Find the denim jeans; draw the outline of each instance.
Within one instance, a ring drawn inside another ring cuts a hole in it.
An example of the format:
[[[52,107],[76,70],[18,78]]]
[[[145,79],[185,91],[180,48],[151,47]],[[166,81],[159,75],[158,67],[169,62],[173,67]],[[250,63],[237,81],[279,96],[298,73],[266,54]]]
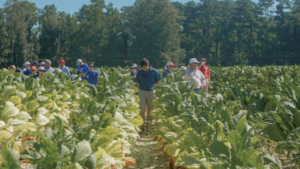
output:
[[[197,94],[202,90],[200,89],[196,89],[198,90],[194,90],[194,93]]]

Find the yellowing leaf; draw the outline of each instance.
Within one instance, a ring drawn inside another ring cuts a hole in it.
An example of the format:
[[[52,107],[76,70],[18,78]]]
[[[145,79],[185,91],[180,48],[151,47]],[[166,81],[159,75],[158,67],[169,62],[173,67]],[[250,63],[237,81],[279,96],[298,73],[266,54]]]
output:
[[[139,115],[137,115],[134,119],[130,119],[130,121],[129,122],[135,126],[140,126],[144,123],[142,117]]]
[[[20,111],[22,111],[27,112],[27,108],[24,104],[20,104],[16,106],[19,110]]]
[[[25,94],[26,94],[26,98],[30,98],[32,95],[32,91],[26,91]]]
[[[35,124],[31,122],[26,122],[26,123],[19,126],[15,128],[15,131],[26,131],[24,130],[36,131],[37,126]]]
[[[98,147],[98,149],[94,154],[96,158],[96,159],[100,158],[103,153],[106,153],[105,150],[100,147]]]
[[[33,112],[35,110],[38,105],[39,104],[35,101],[31,101],[26,104],[27,106],[27,110],[29,111],[26,111],[30,113]]]
[[[2,130],[0,130],[0,141],[5,140],[6,140],[12,137],[13,135],[10,131]]]
[[[16,105],[20,104],[21,102],[21,100],[19,96],[11,96],[9,100],[11,102],[15,104]]]

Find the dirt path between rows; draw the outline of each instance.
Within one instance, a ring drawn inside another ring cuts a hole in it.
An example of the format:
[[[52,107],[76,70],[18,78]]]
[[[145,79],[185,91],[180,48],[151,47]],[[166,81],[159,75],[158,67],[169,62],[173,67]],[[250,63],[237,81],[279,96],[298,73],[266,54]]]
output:
[[[130,168],[139,169],[168,169],[169,162],[170,158],[164,151],[162,151],[161,147],[157,147],[157,141],[152,138],[150,138],[150,134],[148,133],[141,133],[140,136],[132,146],[132,152],[131,157],[135,158],[136,160],[136,166]],[[152,127],[151,131],[154,131],[154,127]]]

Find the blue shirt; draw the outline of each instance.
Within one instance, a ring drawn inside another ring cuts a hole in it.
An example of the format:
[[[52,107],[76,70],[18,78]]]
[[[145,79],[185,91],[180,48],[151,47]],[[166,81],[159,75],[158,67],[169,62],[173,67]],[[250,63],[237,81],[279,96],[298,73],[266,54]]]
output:
[[[84,64],[80,67],[79,65],[77,71],[81,70],[84,74],[85,73],[89,71],[89,68],[87,64],[83,63]]]
[[[170,73],[174,79],[174,73],[169,71],[170,70],[165,70],[164,73],[163,73],[161,78],[163,78],[169,75]]]
[[[70,72],[68,68],[65,66],[63,68],[59,67],[60,70],[61,68],[62,72],[64,72],[69,76],[70,76]]]
[[[85,73],[86,75],[87,76],[83,77],[82,78],[83,81],[84,79],[88,81],[88,83],[95,85],[97,85],[98,81],[97,82],[97,77],[100,76],[98,72],[94,70],[91,72],[89,71]]]
[[[149,71],[147,72],[146,72],[142,69],[137,72],[136,77],[136,82],[140,84],[140,88],[144,90],[151,90],[155,89],[153,87],[154,84],[160,81],[161,77],[156,69],[150,67]]]
[[[30,76],[31,74],[31,70],[30,69],[26,69],[23,73],[25,75]]]
[[[39,76],[38,72],[37,74],[33,75],[34,80],[35,79],[39,77]]]
[[[54,68],[50,67],[49,70],[45,65],[44,70],[45,68],[46,72],[52,72],[52,69]]]

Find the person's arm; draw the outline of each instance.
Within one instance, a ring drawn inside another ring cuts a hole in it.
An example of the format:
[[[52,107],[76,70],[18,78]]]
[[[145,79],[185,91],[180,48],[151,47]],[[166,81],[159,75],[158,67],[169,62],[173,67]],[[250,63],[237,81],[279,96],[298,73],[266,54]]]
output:
[[[159,81],[162,79],[158,71],[157,70],[155,80],[155,84],[159,85]]]
[[[140,83],[137,83],[137,86],[140,91]]]
[[[68,76],[70,76],[70,72],[68,68],[66,68],[66,71],[68,72],[66,72]]]

